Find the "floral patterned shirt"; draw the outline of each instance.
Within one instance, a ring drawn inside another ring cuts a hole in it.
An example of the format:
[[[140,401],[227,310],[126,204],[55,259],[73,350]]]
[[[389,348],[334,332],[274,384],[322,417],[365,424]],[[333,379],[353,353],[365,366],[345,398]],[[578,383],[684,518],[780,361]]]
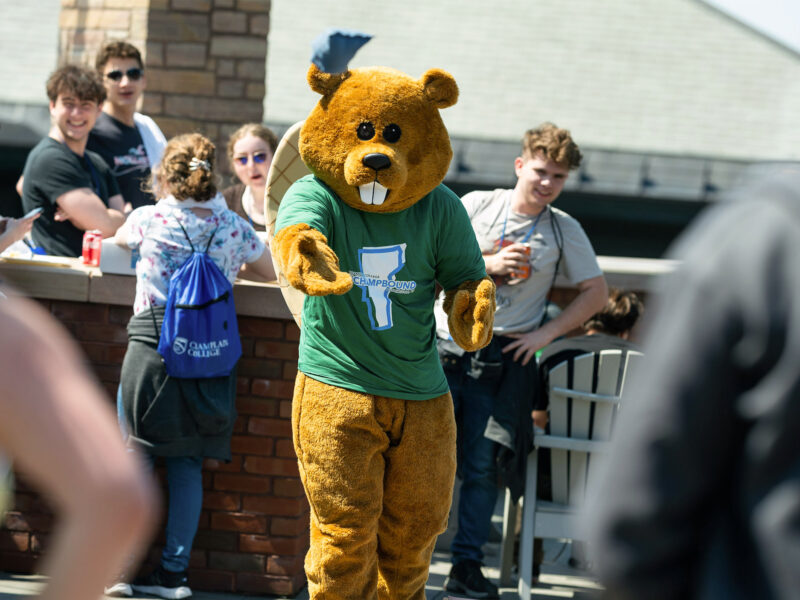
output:
[[[137,283],[133,314],[138,314],[152,305],[165,305],[171,276],[192,254],[192,244],[197,251],[203,251],[212,239],[208,254],[232,284],[242,264],[257,260],[265,250],[265,244],[256,234],[252,226],[225,205],[224,199],[219,195],[206,203],[200,204],[190,200],[184,208],[174,198],[171,203],[161,201],[154,205],[143,206],[132,211],[123,227],[127,230],[127,244],[134,252],[138,250],[140,257],[136,265]],[[191,210],[191,206],[207,208],[213,211],[209,217],[199,217]],[[191,241],[191,246],[178,223],[183,225]]]

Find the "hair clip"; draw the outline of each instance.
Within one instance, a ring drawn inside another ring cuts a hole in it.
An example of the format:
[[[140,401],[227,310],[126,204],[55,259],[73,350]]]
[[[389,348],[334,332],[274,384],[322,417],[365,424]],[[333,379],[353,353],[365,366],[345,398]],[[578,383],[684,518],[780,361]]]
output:
[[[195,171],[201,168],[207,171],[211,172],[211,165],[210,161],[198,159],[197,157],[192,157],[189,163],[189,167],[190,171]]]

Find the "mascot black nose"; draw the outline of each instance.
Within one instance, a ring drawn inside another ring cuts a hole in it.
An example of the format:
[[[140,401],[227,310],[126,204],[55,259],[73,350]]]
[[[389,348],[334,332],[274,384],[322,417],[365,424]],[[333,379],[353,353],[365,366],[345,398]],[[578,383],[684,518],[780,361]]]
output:
[[[381,153],[371,153],[363,156],[362,162],[364,165],[376,171],[379,171],[391,167],[391,162],[389,157]]]

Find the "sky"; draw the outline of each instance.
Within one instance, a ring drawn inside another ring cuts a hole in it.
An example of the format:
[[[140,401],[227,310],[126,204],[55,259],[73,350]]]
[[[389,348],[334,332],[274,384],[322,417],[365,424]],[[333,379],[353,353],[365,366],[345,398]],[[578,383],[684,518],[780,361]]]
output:
[[[764,34],[795,51],[800,53],[800,0],[701,0]]]

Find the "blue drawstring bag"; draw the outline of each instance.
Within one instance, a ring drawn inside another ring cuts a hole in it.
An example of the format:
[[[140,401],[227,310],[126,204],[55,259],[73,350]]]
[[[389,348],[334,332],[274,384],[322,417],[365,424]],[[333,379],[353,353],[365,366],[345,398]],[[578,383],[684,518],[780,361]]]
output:
[[[179,378],[203,378],[222,377],[230,374],[242,353],[232,286],[220,269],[207,254],[216,231],[212,235],[204,251],[196,251],[183,225],[178,222],[192,249],[192,255],[170,278],[166,307],[157,350],[163,358],[168,376]]]

